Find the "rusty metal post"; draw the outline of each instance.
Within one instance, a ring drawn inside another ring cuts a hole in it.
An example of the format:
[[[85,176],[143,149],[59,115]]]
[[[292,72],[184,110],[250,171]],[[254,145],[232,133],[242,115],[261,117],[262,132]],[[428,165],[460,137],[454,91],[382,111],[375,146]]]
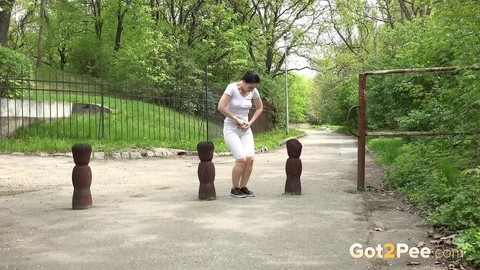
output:
[[[201,142],[197,144],[197,148],[198,154],[200,161],[197,172],[199,181],[200,182],[198,199],[203,200],[216,200],[216,193],[214,184],[215,174],[215,167],[212,161],[214,152],[214,144],[210,142]]]
[[[363,73],[359,75],[359,93],[358,100],[359,104],[358,119],[358,138],[357,175],[357,190],[365,190],[365,154],[366,122],[366,83],[367,75]]]
[[[74,188],[73,196],[72,201],[72,209],[86,209],[92,207],[92,198],[90,188],[92,180],[92,176],[91,169],[89,166],[90,158],[92,151],[91,145],[87,144],[75,144],[72,148],[73,158],[76,165],[73,169],[72,176],[72,181]]]
[[[301,195],[301,181],[300,179],[302,171],[302,162],[300,158],[301,153],[302,149],[302,144],[296,139],[291,139],[286,142],[287,151],[289,158],[287,159],[285,168],[287,177],[285,187],[285,194]]]

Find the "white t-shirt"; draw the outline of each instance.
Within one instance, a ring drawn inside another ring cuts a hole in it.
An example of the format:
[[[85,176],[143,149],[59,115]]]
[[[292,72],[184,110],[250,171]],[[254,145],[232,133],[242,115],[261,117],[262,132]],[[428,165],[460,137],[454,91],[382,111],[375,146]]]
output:
[[[232,83],[227,86],[227,89],[223,92],[231,97],[230,101],[227,105],[227,109],[235,115],[235,116],[248,122],[248,117],[249,111],[252,106],[253,99],[260,98],[259,92],[256,88],[252,91],[246,96],[242,96],[241,92],[236,83]],[[236,126],[236,122],[230,118],[226,117],[224,121],[225,124],[230,125]]]

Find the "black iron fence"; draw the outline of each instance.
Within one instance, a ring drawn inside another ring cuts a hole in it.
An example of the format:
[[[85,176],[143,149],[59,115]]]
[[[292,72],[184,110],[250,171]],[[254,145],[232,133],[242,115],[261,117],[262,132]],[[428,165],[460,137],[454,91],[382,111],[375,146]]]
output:
[[[217,111],[217,103],[220,97],[221,89],[215,93],[205,85],[204,90],[186,91],[168,90],[129,85],[121,85],[94,80],[89,77],[81,78],[57,72],[55,75],[36,74],[32,79],[0,78],[0,137],[29,138],[35,137],[42,138],[74,139],[83,140],[98,139],[127,141],[137,143],[144,141],[177,142],[177,144],[207,140],[212,140],[222,135],[223,121],[224,117]],[[263,132],[272,129],[272,111],[267,107],[262,115],[252,127],[256,132]]]

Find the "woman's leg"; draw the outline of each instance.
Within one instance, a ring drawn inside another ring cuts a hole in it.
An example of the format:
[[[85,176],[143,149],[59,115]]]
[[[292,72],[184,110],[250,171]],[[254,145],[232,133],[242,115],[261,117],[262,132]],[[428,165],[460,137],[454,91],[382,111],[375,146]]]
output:
[[[246,187],[250,178],[253,168],[254,156],[255,152],[254,145],[254,140],[252,131],[250,129],[240,137],[241,142],[246,156],[245,160],[245,164],[244,168],[240,182],[240,187]]]
[[[252,156],[247,156],[245,159],[245,163],[243,171],[241,175],[241,179],[239,185],[240,183],[240,188],[245,187],[247,187],[248,182],[250,178],[253,168],[254,157]]]
[[[233,167],[232,172],[232,187],[235,188],[239,188],[244,186],[241,186],[241,181],[245,172],[246,164],[246,158],[244,157],[237,159]]]
[[[232,169],[232,188],[240,188],[240,181],[245,167],[246,161],[245,153],[244,148],[238,131],[236,128],[226,127],[224,129],[224,139],[226,144],[230,150],[235,159],[235,163]]]

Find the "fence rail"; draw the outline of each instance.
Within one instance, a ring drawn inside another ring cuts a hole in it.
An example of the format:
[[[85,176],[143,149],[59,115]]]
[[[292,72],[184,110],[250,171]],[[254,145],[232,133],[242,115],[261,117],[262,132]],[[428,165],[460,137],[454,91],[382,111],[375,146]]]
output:
[[[121,86],[93,81],[68,81],[63,74],[54,78],[14,79],[0,77],[0,137],[29,138],[33,137],[48,138],[88,140],[100,139],[138,143],[145,141],[176,142],[176,143],[212,140],[222,135],[223,117],[216,109],[220,96],[209,91],[175,91],[152,88],[144,88],[125,85]],[[272,111],[267,107],[262,115],[251,128],[256,132],[263,132],[272,129]]]

